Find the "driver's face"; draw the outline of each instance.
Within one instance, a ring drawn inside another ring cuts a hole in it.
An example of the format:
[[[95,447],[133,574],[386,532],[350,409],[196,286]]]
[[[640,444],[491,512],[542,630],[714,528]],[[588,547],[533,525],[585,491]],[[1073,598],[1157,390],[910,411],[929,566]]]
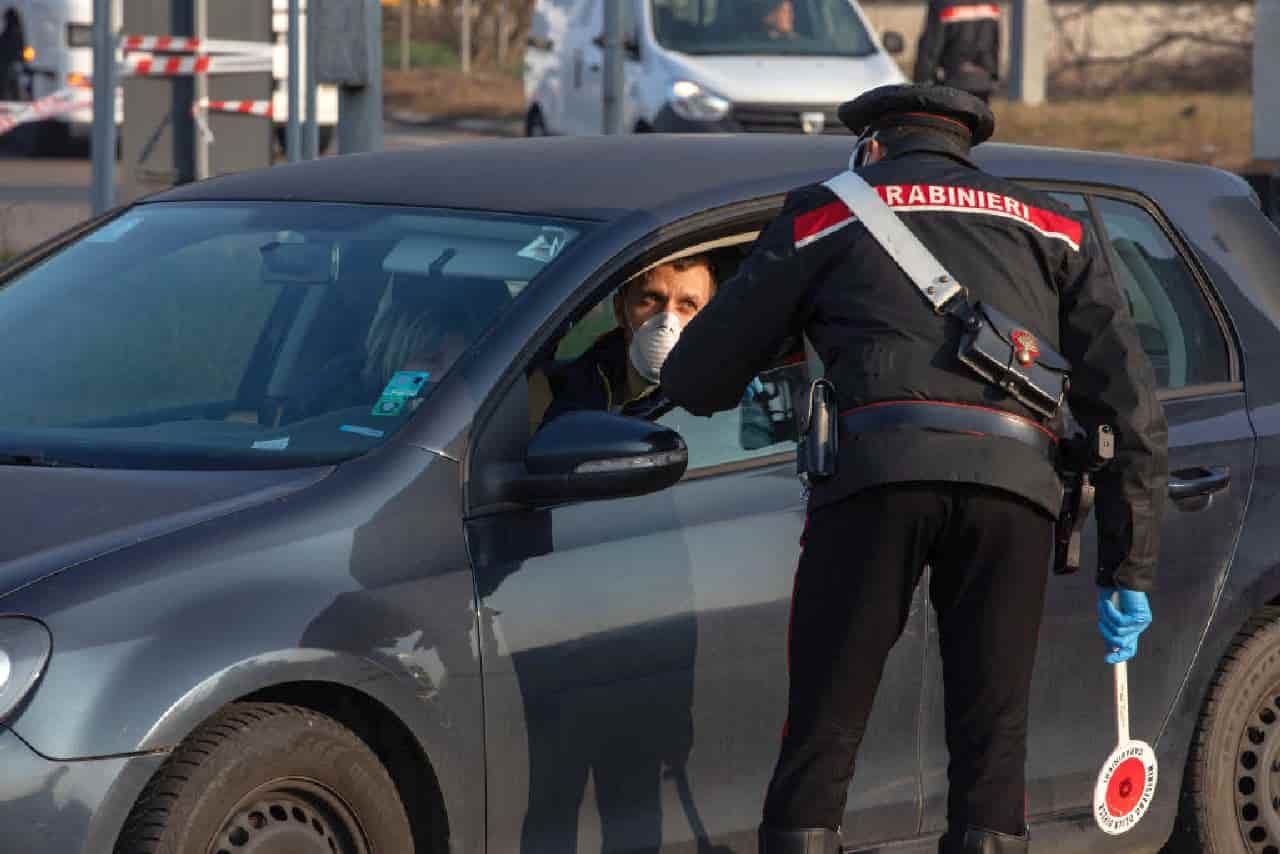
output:
[[[632,282],[614,303],[619,324],[623,327],[626,340],[630,341],[632,332],[655,315],[669,312],[678,315],[685,326],[709,301],[715,292],[715,284],[710,269],[704,265],[691,266],[681,270],[670,264],[651,269],[643,280]]]
[[[794,35],[795,19],[794,7],[791,0],[783,0],[763,18],[764,24],[769,28],[771,36],[788,35]]]

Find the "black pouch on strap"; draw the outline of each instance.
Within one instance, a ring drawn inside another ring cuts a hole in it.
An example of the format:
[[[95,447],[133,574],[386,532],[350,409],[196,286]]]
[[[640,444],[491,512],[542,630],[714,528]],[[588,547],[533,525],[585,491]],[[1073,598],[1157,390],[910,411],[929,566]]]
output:
[[[964,329],[959,348],[959,359],[980,376],[1000,387],[1020,402],[1047,418],[1055,417],[1067,390],[1070,364],[1064,357],[1049,347],[1026,327],[988,305],[977,303],[961,313]]]

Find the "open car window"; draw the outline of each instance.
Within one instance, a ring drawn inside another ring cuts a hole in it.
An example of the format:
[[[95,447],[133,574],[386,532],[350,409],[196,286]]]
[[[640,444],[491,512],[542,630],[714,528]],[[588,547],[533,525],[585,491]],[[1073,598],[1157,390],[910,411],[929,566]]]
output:
[[[678,407],[663,411],[653,420],[680,433],[689,448],[689,471],[694,473],[727,465],[739,464],[760,458],[795,452],[796,444],[796,409],[807,388],[807,366],[802,357],[780,359],[778,363],[761,374],[746,388],[737,408],[704,417],[696,416]],[[584,311],[557,344],[553,359],[531,375],[531,428],[536,430],[555,395],[545,376],[572,364],[608,336],[619,334],[612,294]],[[717,282],[724,284],[747,253],[755,236],[755,232],[692,246],[657,261],[651,267],[682,257],[701,255],[711,259]]]
[[[131,468],[254,468],[330,464],[361,454],[385,442],[421,406],[429,406],[431,392],[528,283],[547,269],[587,225],[520,216],[359,205],[261,202],[141,205],[0,285],[0,362],[21,368],[0,375],[0,454],[60,464]]]

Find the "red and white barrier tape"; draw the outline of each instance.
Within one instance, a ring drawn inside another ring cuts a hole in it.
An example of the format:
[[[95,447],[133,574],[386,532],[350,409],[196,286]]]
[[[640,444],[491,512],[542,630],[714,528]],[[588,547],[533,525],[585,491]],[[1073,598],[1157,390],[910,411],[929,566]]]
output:
[[[125,53],[135,52],[182,53],[213,54],[264,57],[274,57],[275,46],[269,43],[172,36],[151,36],[133,35],[123,37],[122,48]]]
[[[157,56],[150,54],[126,56],[121,67],[121,77],[159,77],[237,73],[270,73],[273,69],[271,57],[238,56],[234,55],[222,56],[199,55],[195,56]]]
[[[20,125],[92,106],[92,92],[80,88],[66,87],[33,102],[2,102],[0,106],[4,110],[4,114],[0,114],[0,136]]]
[[[206,98],[201,100],[198,105],[200,109],[208,111],[229,113],[274,118],[273,102],[269,100],[211,100]]]

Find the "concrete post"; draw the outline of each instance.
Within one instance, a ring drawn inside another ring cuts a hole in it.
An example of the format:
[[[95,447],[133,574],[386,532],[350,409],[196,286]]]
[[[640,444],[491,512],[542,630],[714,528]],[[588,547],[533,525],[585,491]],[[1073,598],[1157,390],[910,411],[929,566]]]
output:
[[[1012,17],[1010,31],[1010,63],[1009,96],[1011,100],[1038,106],[1045,101],[1047,69],[1047,56],[1050,38],[1049,0],[1012,0]]]
[[[286,154],[289,162],[298,162],[301,158],[301,127],[300,78],[301,74],[300,37],[300,0],[288,0],[288,29],[287,38],[288,60],[287,98],[288,110],[286,130]]]
[[[384,147],[383,136],[382,69],[383,63],[381,6],[379,0],[363,0],[362,16],[364,27],[362,56],[365,64],[361,76],[364,85],[343,85],[339,92],[339,152],[344,154],[357,152],[380,151]]]
[[[94,0],[93,134],[91,148],[93,180],[91,198],[92,210],[95,215],[103,213],[115,206],[115,176],[116,132],[115,119],[116,87],[115,37],[112,16],[112,0]]]
[[[1280,168],[1280,84],[1280,33],[1280,0],[1256,0],[1253,57],[1253,155],[1255,160],[1267,161],[1270,169]]]
[[[619,134],[623,132],[625,87],[625,37],[626,29],[624,0],[605,0],[605,34],[603,77],[603,133],[608,134]]]

